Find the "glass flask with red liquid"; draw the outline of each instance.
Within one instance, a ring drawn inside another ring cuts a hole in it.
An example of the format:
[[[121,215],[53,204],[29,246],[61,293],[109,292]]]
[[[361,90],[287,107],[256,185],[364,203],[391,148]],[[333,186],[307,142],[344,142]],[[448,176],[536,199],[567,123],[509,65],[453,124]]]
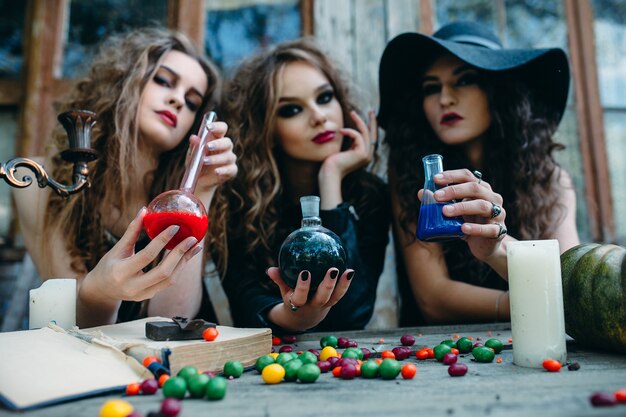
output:
[[[329,268],[336,267],[339,271],[339,276],[346,270],[347,256],[342,239],[329,229],[323,227],[319,215],[320,198],[316,196],[305,196],[300,198],[302,213],[301,227],[290,234],[285,240],[281,246],[279,254],[279,266],[282,278],[289,287],[295,288],[299,273],[304,270],[310,271],[310,287],[311,291],[315,290],[324,278]]]
[[[463,237],[464,235],[461,229],[463,222],[462,217],[446,217],[442,212],[442,208],[453,202],[440,202],[435,200],[434,195],[435,191],[442,187],[435,186],[433,177],[437,174],[443,172],[443,156],[436,154],[431,154],[422,158],[425,174],[425,181],[419,214],[416,235],[419,240],[429,242],[438,242]]]
[[[198,241],[202,241],[208,228],[208,218],[206,209],[201,201],[193,194],[201,171],[207,142],[214,139],[209,129],[210,124],[215,121],[216,115],[213,111],[204,115],[198,134],[200,141],[195,145],[191,144],[187,167],[179,188],[161,193],[150,202],[143,220],[144,227],[149,237],[153,239],[170,225],[178,225],[180,228],[177,233],[164,248],[171,250],[189,236],[194,236]]]

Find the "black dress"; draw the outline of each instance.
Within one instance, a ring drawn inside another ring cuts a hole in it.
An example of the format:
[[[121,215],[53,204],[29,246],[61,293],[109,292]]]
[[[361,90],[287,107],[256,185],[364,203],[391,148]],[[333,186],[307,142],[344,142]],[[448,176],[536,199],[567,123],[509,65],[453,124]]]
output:
[[[378,281],[383,269],[391,215],[390,200],[386,184],[373,174],[366,174],[368,186],[344,192],[345,202],[332,210],[320,210],[322,225],[339,235],[343,241],[348,255],[347,266],[355,270],[355,275],[347,292],[341,300],[331,309],[326,318],[310,331],[362,329],[369,321],[372,316]],[[270,309],[283,301],[278,289],[267,276],[265,272],[268,267],[277,265],[278,253],[283,240],[293,231],[300,227],[302,217],[300,207],[283,198],[277,201],[279,212],[279,222],[272,252],[273,265],[245,251],[246,241],[244,236],[229,236],[229,255],[227,272],[223,282],[225,291],[229,300],[234,323],[237,327],[270,327],[277,335],[285,331],[267,320],[267,315]],[[231,221],[235,222],[242,221],[234,215]]]

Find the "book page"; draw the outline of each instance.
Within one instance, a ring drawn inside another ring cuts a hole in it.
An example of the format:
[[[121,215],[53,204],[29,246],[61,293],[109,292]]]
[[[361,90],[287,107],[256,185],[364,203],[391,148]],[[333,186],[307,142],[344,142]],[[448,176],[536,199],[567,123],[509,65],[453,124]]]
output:
[[[129,383],[152,377],[151,373],[134,359],[113,348],[98,344],[93,344],[67,334],[61,329],[57,331],[47,327],[35,330],[0,333],[0,376],[0,393],[9,407],[18,409],[57,402],[92,393],[123,387]]]

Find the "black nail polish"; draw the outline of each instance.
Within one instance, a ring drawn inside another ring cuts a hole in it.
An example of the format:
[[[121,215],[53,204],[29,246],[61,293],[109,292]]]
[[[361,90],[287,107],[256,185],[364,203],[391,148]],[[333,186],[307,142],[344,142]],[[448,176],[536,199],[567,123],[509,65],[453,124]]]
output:
[[[310,277],[310,272],[305,270],[305,271],[302,272],[301,278],[302,282],[303,282],[307,281]]]
[[[338,270],[335,270],[331,271],[330,275],[331,279],[336,279],[339,273],[339,271]]]
[[[350,271],[347,275],[347,277],[346,277],[349,282],[354,276],[355,274],[355,271]]]

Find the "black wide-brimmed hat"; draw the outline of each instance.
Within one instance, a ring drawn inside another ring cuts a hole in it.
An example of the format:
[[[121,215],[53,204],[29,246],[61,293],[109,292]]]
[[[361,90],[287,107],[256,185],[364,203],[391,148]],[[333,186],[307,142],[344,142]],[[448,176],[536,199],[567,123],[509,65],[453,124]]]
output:
[[[565,52],[560,48],[546,49],[505,49],[496,35],[481,25],[471,22],[454,22],[444,26],[431,36],[411,32],[398,35],[387,44],[382,56],[379,71],[380,105],[378,120],[380,126],[385,129],[392,114],[403,106],[407,106],[406,99],[406,91],[417,88],[417,80],[438,55],[447,52],[474,67],[489,72],[515,71],[537,98],[541,100],[559,122],[565,109],[569,86],[569,66]]]

